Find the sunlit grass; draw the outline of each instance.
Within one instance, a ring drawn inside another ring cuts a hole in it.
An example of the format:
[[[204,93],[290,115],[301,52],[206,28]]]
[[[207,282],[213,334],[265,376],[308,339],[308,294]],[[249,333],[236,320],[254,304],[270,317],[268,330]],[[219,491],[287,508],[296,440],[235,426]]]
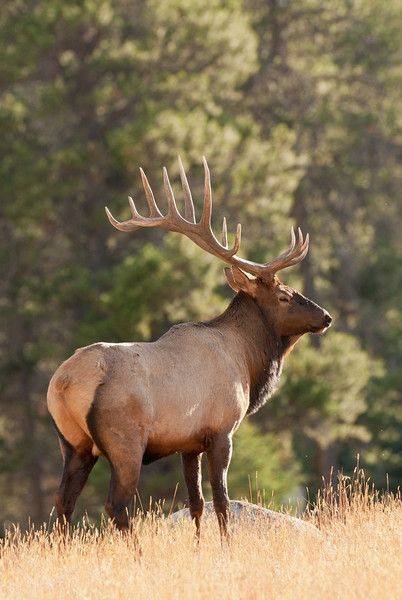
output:
[[[232,539],[229,547],[221,545],[215,519],[208,519],[203,526],[201,545],[196,546],[192,524],[187,522],[174,526],[157,511],[136,519],[133,526],[139,536],[142,554],[139,558],[134,535],[123,537],[109,525],[100,530],[94,527],[76,528],[67,540],[55,532],[9,530],[0,547],[0,595],[2,599],[89,599],[132,598],[136,600],[160,598],[225,599],[242,598],[246,599],[273,598],[288,599],[321,598],[375,599],[401,598],[402,564],[401,560],[402,510],[400,494],[378,494],[366,480],[362,471],[356,471],[353,479],[341,477],[337,489],[326,488],[303,518],[319,526],[320,536],[310,529],[300,533],[291,527],[272,528],[261,522],[251,523],[244,520],[232,524]]]

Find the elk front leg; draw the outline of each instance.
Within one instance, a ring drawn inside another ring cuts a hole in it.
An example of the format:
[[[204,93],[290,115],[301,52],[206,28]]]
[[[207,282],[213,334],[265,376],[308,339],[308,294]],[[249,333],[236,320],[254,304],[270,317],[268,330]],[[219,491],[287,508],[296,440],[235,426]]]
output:
[[[133,507],[142,464],[142,460],[144,449],[144,444],[141,430],[134,425],[129,424],[124,427],[124,436],[122,431],[118,436],[114,437],[109,433],[104,435],[104,447],[106,455],[111,467],[111,477],[107,502],[106,503],[106,511],[118,529],[122,531],[127,531],[129,527],[129,522]]]
[[[118,529],[122,531],[128,531],[130,518],[132,516],[134,500],[137,488],[140,472],[142,455],[138,453],[134,453],[134,457],[125,457],[120,459],[114,455],[110,460],[111,468],[111,478],[107,502],[105,507],[109,516]]]
[[[208,471],[212,490],[214,507],[219,523],[221,538],[228,538],[229,499],[227,485],[227,475],[232,453],[232,441],[231,434],[219,434],[212,438],[208,452]]]
[[[202,481],[201,464],[202,454],[192,453],[182,453],[182,460],[185,480],[188,489],[190,514],[196,525],[196,535],[199,542],[200,537],[200,523],[204,507],[204,499],[202,489]]]

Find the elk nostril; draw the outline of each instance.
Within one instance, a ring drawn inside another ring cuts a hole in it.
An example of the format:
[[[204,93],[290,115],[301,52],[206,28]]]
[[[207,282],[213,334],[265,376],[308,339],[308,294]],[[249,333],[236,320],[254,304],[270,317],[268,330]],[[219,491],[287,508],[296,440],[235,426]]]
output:
[[[324,318],[324,321],[327,327],[328,326],[330,325],[332,321],[332,317],[327,313]]]

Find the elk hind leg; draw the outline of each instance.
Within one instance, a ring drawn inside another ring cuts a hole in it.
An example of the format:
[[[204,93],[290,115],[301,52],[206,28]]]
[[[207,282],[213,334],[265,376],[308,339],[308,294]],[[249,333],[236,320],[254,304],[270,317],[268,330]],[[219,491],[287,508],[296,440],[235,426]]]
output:
[[[202,489],[202,481],[201,464],[202,454],[192,453],[182,453],[182,458],[184,475],[188,491],[189,499],[189,506],[190,514],[196,525],[196,534],[198,541],[200,538],[200,524],[205,502],[204,499]]]
[[[230,507],[227,484],[227,475],[232,453],[232,440],[230,434],[219,434],[212,438],[208,452],[208,470],[212,491],[214,508],[218,519],[220,530],[222,540],[229,539],[228,530],[229,507]]]
[[[58,431],[59,440],[64,462],[62,478],[55,499],[56,510],[60,525],[65,525],[70,522],[75,506],[77,500],[86,482],[91,471],[97,460],[97,456],[92,456],[92,442],[88,439],[88,443],[79,448],[75,448],[64,438],[62,434]]]

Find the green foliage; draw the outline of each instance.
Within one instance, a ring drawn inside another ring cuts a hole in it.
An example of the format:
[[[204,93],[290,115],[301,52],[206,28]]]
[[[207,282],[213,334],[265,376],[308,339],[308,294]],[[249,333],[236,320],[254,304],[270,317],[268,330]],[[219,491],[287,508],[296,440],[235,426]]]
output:
[[[228,478],[230,494],[234,497],[246,497],[250,500],[260,500],[273,503],[277,506],[289,500],[289,495],[301,481],[301,475],[298,463],[295,459],[288,437],[284,436],[280,437],[273,434],[263,433],[256,424],[246,421],[240,427],[234,438],[234,446],[233,457]]]
[[[381,374],[380,365],[375,361],[361,348],[357,339],[348,334],[333,331],[330,335],[324,337],[318,349],[312,346],[308,339],[302,340],[291,356],[286,367],[280,391],[272,402],[272,410],[276,420],[286,420],[289,424],[297,421],[299,430],[303,430],[305,435],[322,447],[328,446],[337,440],[352,438],[366,441],[370,438],[367,429],[359,424],[359,418],[367,409],[367,386],[372,376]]]
[[[110,332],[120,340],[146,340],[161,335],[168,324],[185,320],[199,320],[214,316],[223,308],[222,299],[214,291],[219,281],[218,277],[221,267],[213,258],[203,252],[187,239],[172,235],[164,237],[164,242],[161,248],[151,244],[145,244],[135,255],[126,257],[112,272],[112,285],[109,293],[105,293],[103,299],[105,314],[109,315]]]

